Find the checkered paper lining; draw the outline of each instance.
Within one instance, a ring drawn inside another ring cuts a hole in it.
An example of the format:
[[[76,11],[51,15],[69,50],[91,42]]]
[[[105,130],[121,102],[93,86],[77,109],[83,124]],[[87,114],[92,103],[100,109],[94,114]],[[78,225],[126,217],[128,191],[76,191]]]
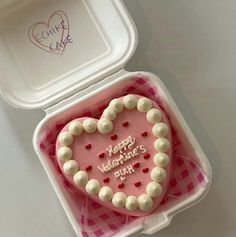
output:
[[[75,200],[79,200],[77,207],[76,205],[77,220],[79,223],[81,228],[81,232],[84,237],[106,237],[111,236],[119,232],[121,228],[137,219],[143,217],[134,217],[120,214],[105,207],[91,200],[83,195],[67,182],[60,170],[57,164],[55,154],[55,146],[57,137],[62,128],[70,121],[75,118],[83,116],[99,117],[104,109],[112,98],[107,98],[107,100],[90,107],[89,110],[74,115],[61,121],[55,121],[55,123],[49,127],[45,128],[38,141],[38,145],[44,153],[45,152],[51,163],[52,161],[59,178],[62,182],[69,195]],[[166,193],[161,203],[161,206],[169,205],[174,201],[178,201],[178,199],[187,197],[206,184],[209,180],[198,163],[194,153],[190,155],[185,150],[184,142],[178,135],[178,127],[172,127],[173,143],[173,170]],[[125,85],[122,91],[117,93],[114,97],[121,96],[132,93],[145,96],[156,102],[165,112],[171,124],[174,119],[165,107],[163,99],[158,92],[156,86],[145,76],[140,74],[131,79],[129,85]]]

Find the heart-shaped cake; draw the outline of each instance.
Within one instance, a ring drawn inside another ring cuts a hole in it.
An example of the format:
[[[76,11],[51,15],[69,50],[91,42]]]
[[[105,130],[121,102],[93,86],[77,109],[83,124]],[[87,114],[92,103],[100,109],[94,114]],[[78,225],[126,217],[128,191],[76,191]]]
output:
[[[171,170],[172,151],[171,132],[169,123],[165,114],[155,102],[143,96],[129,94],[126,96],[114,99],[111,101],[99,120],[93,118],[83,117],[74,120],[68,123],[62,130],[58,136],[56,149],[57,161],[62,172],[66,179],[78,190],[92,199],[105,206],[120,213],[135,216],[140,216],[147,215],[158,207],[166,191]]]

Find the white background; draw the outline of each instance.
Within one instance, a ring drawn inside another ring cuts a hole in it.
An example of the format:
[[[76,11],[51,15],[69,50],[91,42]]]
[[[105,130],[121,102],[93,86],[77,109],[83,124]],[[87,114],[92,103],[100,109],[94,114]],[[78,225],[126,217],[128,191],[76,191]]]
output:
[[[236,113],[236,0],[230,0],[140,0],[126,0],[125,2],[137,26],[139,34],[139,44],[135,54],[127,66],[127,70],[147,70],[159,75],[165,83],[209,158],[213,168],[214,180],[212,188],[206,199],[197,205],[183,212],[175,217],[170,226],[155,235],[159,237],[236,237]],[[75,237],[74,233],[61,207],[42,167],[32,148],[31,139],[34,128],[43,116],[43,112],[35,111],[23,111],[14,109],[0,100],[0,148],[1,152],[0,179],[0,236],[9,237]]]

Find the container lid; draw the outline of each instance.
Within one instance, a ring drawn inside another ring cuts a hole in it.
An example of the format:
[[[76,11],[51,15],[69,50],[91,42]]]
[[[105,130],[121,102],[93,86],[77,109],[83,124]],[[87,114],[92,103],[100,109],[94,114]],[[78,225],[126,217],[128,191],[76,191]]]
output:
[[[125,64],[129,59],[136,48],[137,38],[135,27],[121,0],[85,0],[59,0],[55,1],[47,0],[24,0],[20,1],[14,0],[5,0],[0,2],[0,82],[1,94],[8,102],[14,106],[24,108],[45,108],[62,100],[123,68]]]

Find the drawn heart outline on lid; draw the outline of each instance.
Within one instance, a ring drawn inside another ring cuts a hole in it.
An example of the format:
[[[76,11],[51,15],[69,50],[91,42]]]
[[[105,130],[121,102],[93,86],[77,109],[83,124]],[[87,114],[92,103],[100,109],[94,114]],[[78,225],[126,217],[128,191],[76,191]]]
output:
[[[38,22],[31,25],[28,31],[28,36],[30,40],[34,45],[43,50],[50,53],[58,54],[62,55],[66,47],[55,48],[55,44],[63,44],[63,43],[69,35],[70,33],[70,27],[68,18],[65,12],[61,10],[59,10],[51,14],[47,22],[41,21]],[[49,46],[53,43],[54,46]]]
[[[77,189],[81,192],[102,205],[121,213],[136,216],[143,216],[148,214],[158,207],[166,191],[171,170],[172,152],[171,129],[166,115],[156,103],[145,97],[137,95],[126,95],[128,96],[118,98],[111,101],[99,120],[93,118],[83,117],[74,120],[68,123],[62,130],[58,136],[56,150],[58,164],[65,178]],[[117,170],[123,170],[129,167],[131,171],[124,180],[120,180],[122,176],[117,176]],[[113,164],[114,159],[117,166],[104,166],[109,168],[101,169],[102,164]],[[117,135],[116,141],[111,138],[114,134]],[[89,150],[85,148],[87,144],[92,145]],[[129,152],[133,152],[133,157],[128,157]],[[100,155],[106,152],[102,159]],[[148,136],[143,137],[144,131]],[[115,147],[120,150],[116,152]],[[130,126],[123,126],[124,123]]]

